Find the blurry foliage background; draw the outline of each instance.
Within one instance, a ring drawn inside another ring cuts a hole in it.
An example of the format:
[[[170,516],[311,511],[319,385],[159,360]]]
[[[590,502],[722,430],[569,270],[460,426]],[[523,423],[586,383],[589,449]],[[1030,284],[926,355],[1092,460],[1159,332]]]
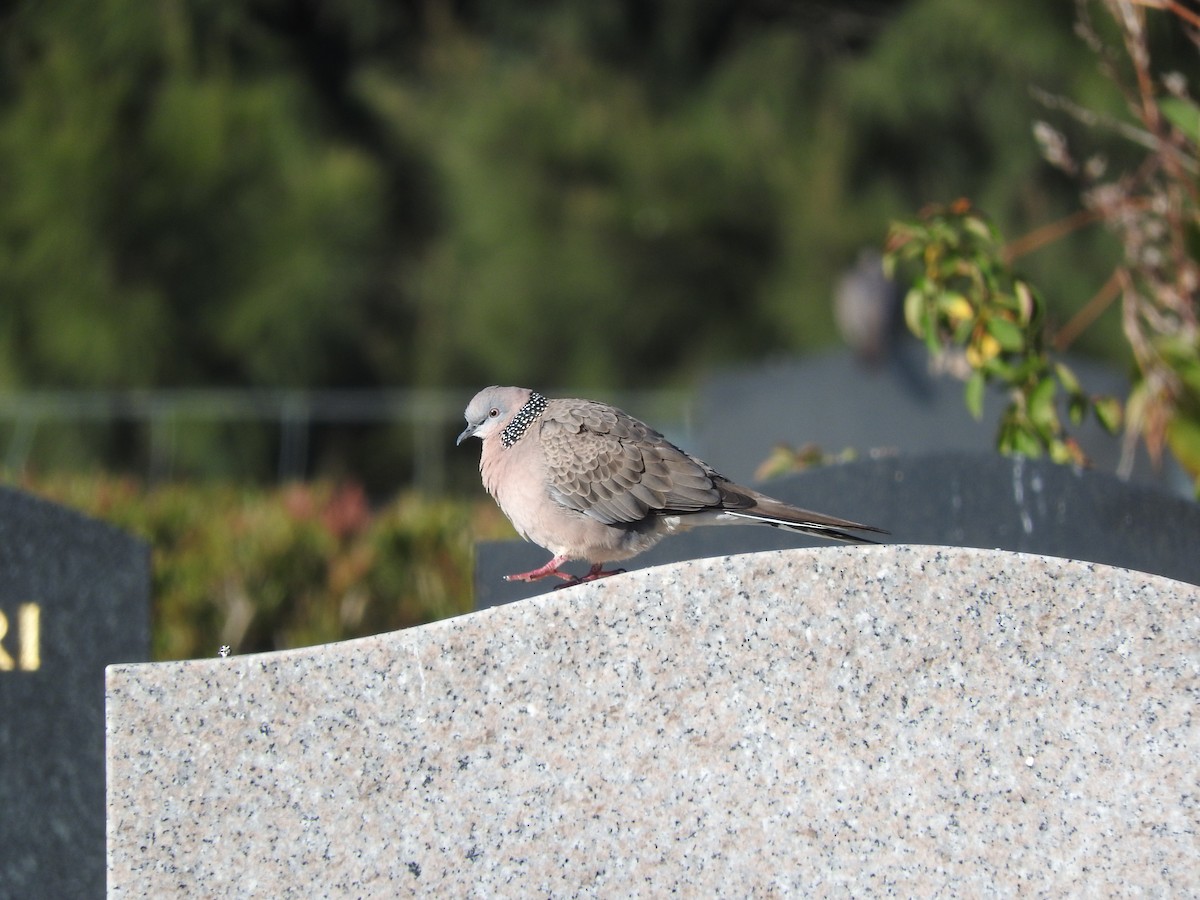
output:
[[[1078,186],[1042,160],[1030,127],[1050,115],[1031,93],[1034,87],[1121,117],[1121,101],[1073,30],[1074,6],[1042,0],[852,0],[472,2],[468,0],[11,0],[0,5],[0,391],[58,388],[462,388],[463,399],[488,382],[613,389],[689,385],[709,365],[798,352],[834,341],[831,287],[864,245],[881,245],[889,223],[932,201],[967,195],[1014,236],[1078,209]],[[159,656],[211,653],[217,634],[238,636],[238,649],[264,649],[409,624],[469,603],[469,535],[505,529],[473,505],[437,505],[403,493],[347,531],[328,528],[320,512],[348,487],[144,489],[120,479],[65,480],[46,489],[146,536],[174,561],[156,575]],[[1103,284],[1119,247],[1099,229],[1089,229],[1021,262],[1057,321],[1065,320]],[[348,427],[314,433],[313,474],[360,477],[379,500],[404,487],[386,479],[409,449],[393,435]],[[128,430],[66,425],[39,439],[32,466],[144,471],[144,444]],[[181,432],[180,475],[209,476],[247,470],[241,457],[256,456],[270,477],[274,438],[211,427]],[[1117,314],[1106,314],[1075,347],[1128,364]],[[368,597],[420,593],[419,610],[385,615],[347,587],[354,572]],[[291,623],[314,582],[326,585],[315,630]],[[439,559],[436,578],[414,561],[417,547]],[[1081,127],[1060,115],[1054,124],[1070,137]],[[261,608],[243,628],[245,596]]]
[[[710,364],[808,348],[831,341],[830,286],[863,244],[881,245],[888,222],[932,201],[968,195],[1014,235],[1078,207],[1075,187],[1041,160],[1029,130],[1043,110],[1029,93],[1034,86],[1119,113],[1119,102],[1072,31],[1073,7],[1041,0],[761,3],[707,2],[412,3],[395,0],[58,0],[9,3],[0,23],[0,386],[473,386],[495,382],[614,387],[684,383]],[[1104,237],[1091,232],[1053,260],[1030,260],[1038,282],[1066,309],[1095,291],[1088,260]],[[1095,349],[1112,347],[1102,328]]]
[[[224,644],[237,654],[284,649],[400,629],[471,611],[473,540],[511,536],[511,528],[488,497],[471,500],[431,499],[408,491],[373,509],[358,485],[321,482],[265,489],[216,483],[146,487],[128,478],[59,475],[18,481],[16,486],[97,517],[147,541],[152,549],[152,653],[157,660],[215,656]]]

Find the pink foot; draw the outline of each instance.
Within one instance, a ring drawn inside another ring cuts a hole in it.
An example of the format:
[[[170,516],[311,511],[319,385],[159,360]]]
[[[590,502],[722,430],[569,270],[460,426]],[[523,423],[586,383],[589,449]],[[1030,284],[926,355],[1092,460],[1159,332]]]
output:
[[[593,565],[587,574],[579,577],[573,576],[568,573],[560,571],[559,567],[569,558],[562,556],[556,556],[543,566],[528,572],[504,576],[505,581],[532,582],[550,576],[561,578],[566,582],[558,587],[567,587],[577,584],[593,581],[603,577],[624,573],[624,569],[604,571],[601,563]]]
[[[621,569],[616,569],[609,571],[604,571],[601,564],[594,564],[586,575],[568,580],[564,584],[556,586],[556,590],[596,580],[600,578],[624,573],[627,570]]]
[[[559,567],[568,559],[564,556],[556,556],[543,566],[528,572],[504,576],[504,580],[510,582],[515,581],[530,582],[551,576],[557,577],[569,581],[575,580],[573,575],[559,571]]]

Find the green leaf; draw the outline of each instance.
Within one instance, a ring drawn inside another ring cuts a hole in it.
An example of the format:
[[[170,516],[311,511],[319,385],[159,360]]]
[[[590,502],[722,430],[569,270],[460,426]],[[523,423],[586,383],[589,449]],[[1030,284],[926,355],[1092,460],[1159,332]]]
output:
[[[912,288],[906,294],[904,304],[904,314],[906,324],[912,334],[919,338],[926,338],[923,328],[925,304],[925,297],[923,292],[916,288]]]
[[[1116,433],[1121,426],[1122,414],[1121,404],[1116,398],[1109,396],[1097,396],[1092,398],[1093,409],[1102,426],[1110,433]]]
[[[1000,355],[989,360],[983,365],[982,369],[986,374],[1010,386],[1016,384],[1020,379],[1014,378],[1014,368],[1004,360]]]
[[[1035,458],[1042,456],[1042,448],[1040,440],[1029,430],[1018,426],[1013,429],[1013,452],[1026,456]]]
[[[882,269],[885,277],[889,280],[894,280],[896,275],[897,258],[893,251],[889,251],[882,256]]]
[[[1013,366],[1012,375],[1012,383],[1020,383],[1037,378],[1048,377],[1048,363],[1041,354],[1022,358],[1020,362]]]
[[[965,345],[969,339],[972,331],[974,330],[975,323],[973,319],[963,319],[952,332],[952,340],[954,344]]]
[[[978,421],[982,419],[985,381],[984,373],[980,370],[975,370],[968,379],[965,386],[964,395],[965,404],[974,419]]]
[[[1071,394],[1068,401],[1068,413],[1070,422],[1073,426],[1077,426],[1081,424],[1086,414],[1088,406],[1087,398],[1080,394]]]
[[[1159,102],[1159,108],[1168,120],[1173,125],[1193,143],[1200,144],[1200,108],[1192,100],[1175,97],[1166,97]]]
[[[1062,439],[1054,438],[1048,442],[1048,449],[1049,455],[1053,462],[1060,464],[1067,464],[1073,462],[1073,456],[1067,444]]]
[[[935,319],[931,309],[926,317],[926,326],[924,330],[924,338],[927,350],[932,356],[936,356],[942,353],[943,349],[941,341],[937,331]]]
[[[1182,374],[1188,366],[1200,366],[1200,347],[1194,341],[1186,339],[1182,334],[1171,333],[1158,336],[1154,341],[1155,348],[1164,358],[1171,367]]]
[[[1175,365],[1176,373],[1191,392],[1200,397],[1200,361],[1194,360],[1181,361],[1176,367]]]
[[[1014,448],[1013,435],[1015,430],[1013,426],[1007,424],[1000,427],[997,438],[997,448],[1000,453],[1004,455],[1010,455],[1014,453]]]
[[[1077,395],[1082,393],[1081,385],[1072,370],[1065,364],[1058,361],[1055,365],[1055,371],[1060,382],[1067,393],[1071,395]]]
[[[973,319],[975,314],[974,308],[970,302],[962,293],[954,291],[946,291],[937,298],[937,306],[940,313],[952,321],[957,321]]]
[[[1028,401],[1028,415],[1032,423],[1049,435],[1057,434],[1060,429],[1060,425],[1055,406],[1055,397],[1057,390],[1057,384],[1054,379],[1048,377],[1041,380],[1030,393]]]
[[[1029,286],[1023,281],[1017,281],[1014,286],[1014,290],[1017,307],[1018,319],[1021,325],[1027,326],[1033,321],[1037,306],[1035,298]]]
[[[1200,479],[1200,421],[1178,413],[1168,426],[1167,439],[1172,452],[1183,467],[1195,478]]]
[[[1005,351],[1018,352],[1024,349],[1025,343],[1024,336],[1019,326],[1009,320],[999,317],[993,317],[987,320],[986,329],[998,342]]]
[[[963,218],[962,224],[964,231],[972,234],[990,244],[994,241],[996,236],[994,231],[988,222],[980,216],[976,215],[969,215]]]

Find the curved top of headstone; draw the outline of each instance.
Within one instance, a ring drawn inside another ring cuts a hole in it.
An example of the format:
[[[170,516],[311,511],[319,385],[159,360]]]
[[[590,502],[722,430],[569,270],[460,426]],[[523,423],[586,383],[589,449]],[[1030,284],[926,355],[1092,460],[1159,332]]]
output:
[[[1196,858],[1200,737],[1195,726],[1200,587],[1089,563],[982,550],[892,546],[775,552],[695,561],[632,573],[402,632],[285,653],[110,668],[108,688],[109,889],[114,896],[281,895],[301,884],[318,884],[331,895],[622,895],[680,887],[687,894],[809,893],[872,886],[908,895],[1070,892],[1103,895],[1136,885],[1152,893],[1183,894],[1200,889]]]
[[[1162,575],[1200,585],[1200,505],[1146,485],[1127,483],[1111,475],[1020,457],[1006,457],[993,452],[941,452],[890,457],[821,467],[759,485],[767,493],[796,505],[889,529],[889,539],[898,543],[1003,549],[1083,560]],[[755,551],[827,545],[821,540],[762,527],[704,527],[668,539],[622,566],[632,569],[689,559]],[[546,561],[548,554],[539,547],[509,541],[480,545],[476,565],[476,603],[482,608],[552,589],[553,584],[506,584],[502,575],[528,570]]]

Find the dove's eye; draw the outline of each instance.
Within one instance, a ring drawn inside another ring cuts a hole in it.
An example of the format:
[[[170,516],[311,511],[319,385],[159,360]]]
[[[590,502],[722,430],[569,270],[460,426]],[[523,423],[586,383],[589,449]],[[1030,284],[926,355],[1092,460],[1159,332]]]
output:
[[[499,409],[494,407],[489,410],[489,417],[494,418],[499,415]]]

